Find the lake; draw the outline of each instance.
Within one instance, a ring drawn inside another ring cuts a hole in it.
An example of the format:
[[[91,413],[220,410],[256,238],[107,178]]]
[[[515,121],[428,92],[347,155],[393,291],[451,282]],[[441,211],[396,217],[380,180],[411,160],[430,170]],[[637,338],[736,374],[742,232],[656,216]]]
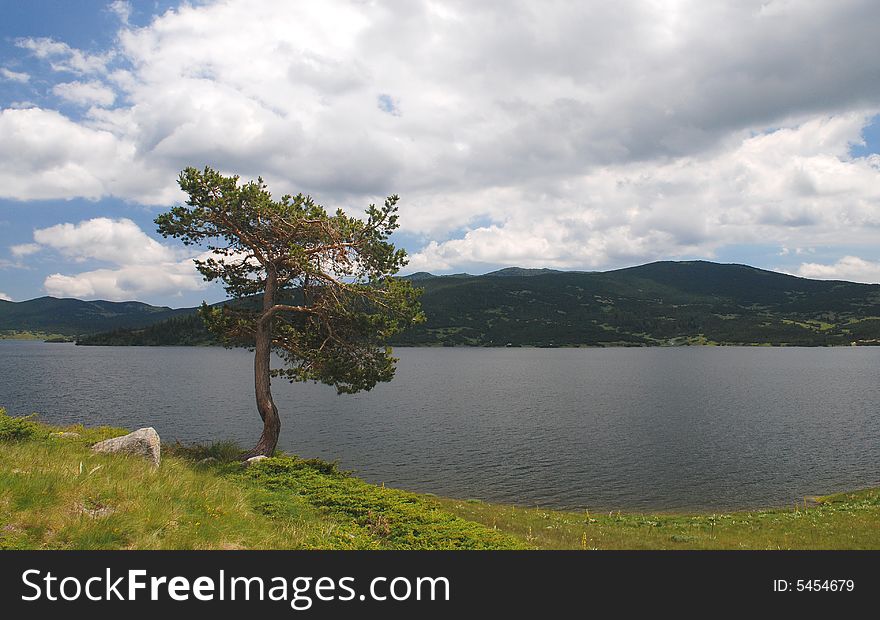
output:
[[[807,496],[880,484],[880,348],[685,347],[681,348],[573,349],[400,348],[394,353],[401,359],[395,381],[359,395],[337,395],[332,387],[274,381],[273,388],[283,425],[279,448],[299,455],[334,460],[369,481],[421,492],[529,506],[599,510],[717,510],[791,505]],[[250,447],[262,429],[253,399],[252,354],[244,350],[175,347],[161,348],[92,347],[0,340],[0,405],[16,416],[36,411],[49,423],[155,427],[164,441],[187,442],[232,439]]]

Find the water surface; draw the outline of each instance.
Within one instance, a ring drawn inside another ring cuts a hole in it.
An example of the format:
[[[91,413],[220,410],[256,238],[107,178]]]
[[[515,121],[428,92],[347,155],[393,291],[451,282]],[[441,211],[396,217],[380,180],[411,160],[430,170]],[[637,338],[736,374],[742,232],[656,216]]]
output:
[[[395,350],[400,362],[396,379],[367,393],[339,396],[328,386],[274,382],[273,388],[283,422],[280,448],[300,455],[334,460],[368,480],[422,492],[523,505],[600,510],[714,510],[789,505],[811,495],[880,484],[880,348],[780,348],[688,347],[639,349],[525,349],[405,348]],[[71,345],[0,340],[0,404],[16,415],[38,411],[46,422],[120,425],[129,428],[154,425],[164,440],[199,441],[228,438],[253,445],[261,429],[253,398],[252,353],[216,348],[75,347]]]

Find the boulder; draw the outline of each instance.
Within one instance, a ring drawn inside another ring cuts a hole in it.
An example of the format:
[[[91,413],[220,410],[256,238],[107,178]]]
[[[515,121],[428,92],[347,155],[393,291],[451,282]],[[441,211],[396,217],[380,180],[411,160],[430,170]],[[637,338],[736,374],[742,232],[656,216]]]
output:
[[[97,443],[92,446],[93,452],[112,453],[124,453],[142,456],[150,460],[158,468],[160,461],[160,438],[153,427],[139,429],[127,435],[106,440]]]

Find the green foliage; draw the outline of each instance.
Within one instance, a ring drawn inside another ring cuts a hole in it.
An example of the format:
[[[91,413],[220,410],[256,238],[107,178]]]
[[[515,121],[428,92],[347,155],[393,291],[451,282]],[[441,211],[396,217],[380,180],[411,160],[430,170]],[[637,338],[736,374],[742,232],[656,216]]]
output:
[[[162,446],[165,453],[181,458],[196,462],[202,461],[206,459],[212,459],[219,463],[240,463],[244,452],[238,445],[230,441],[218,441],[205,444],[197,444],[185,445],[178,442],[172,445]]]
[[[234,301],[216,308],[203,305],[199,312],[208,329],[226,346],[250,346],[267,338],[286,364],[272,373],[294,381],[316,381],[335,386],[339,392],[357,392],[393,378],[395,361],[385,343],[393,335],[423,319],[418,303],[418,291],[408,282],[391,277],[406,263],[406,253],[387,240],[398,225],[397,196],[390,196],[381,207],[369,205],[365,220],[349,217],[340,210],[330,215],[308,195],[286,195],[275,201],[261,179],[240,184],[238,176],[225,176],[207,167],[202,171],[187,167],[178,178],[181,189],[189,196],[185,204],[155,218],[160,233],[188,244],[206,245],[212,256],[194,262],[207,281],[220,280]],[[261,304],[250,303],[259,294]]]
[[[39,426],[33,421],[34,415],[22,417],[14,417],[8,416],[5,409],[0,406],[0,441],[20,441],[34,438],[39,431]]]
[[[360,531],[360,537],[373,540],[377,548],[394,549],[479,549],[526,548],[523,543],[510,536],[456,516],[442,509],[434,499],[408,492],[371,485],[337,470],[335,465],[313,460],[308,461],[292,457],[275,457],[248,468],[244,475],[249,479],[268,489],[296,494],[313,506],[322,510],[337,520],[354,523]]]

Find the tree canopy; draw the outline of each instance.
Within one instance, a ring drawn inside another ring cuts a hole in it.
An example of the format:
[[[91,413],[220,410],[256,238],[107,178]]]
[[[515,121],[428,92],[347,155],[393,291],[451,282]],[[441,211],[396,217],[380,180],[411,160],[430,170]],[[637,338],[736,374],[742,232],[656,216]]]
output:
[[[393,277],[406,263],[406,253],[389,242],[389,236],[398,226],[397,195],[388,197],[382,206],[369,205],[362,220],[338,210],[331,215],[308,195],[296,194],[274,199],[261,178],[241,184],[238,176],[226,176],[208,167],[201,171],[190,167],[181,172],[178,183],[189,199],[155,219],[160,234],[182,240],[183,244],[205,246],[207,251],[194,262],[206,281],[220,280],[233,301],[220,307],[201,306],[201,314],[208,328],[228,346],[249,346],[255,349],[255,378],[258,409],[265,422],[278,414],[269,390],[269,376],[281,376],[293,381],[316,381],[332,385],[342,394],[366,390],[393,377],[396,360],[385,343],[390,336],[423,319],[418,300],[419,291],[408,281]],[[275,351],[285,362],[280,368],[270,368],[270,352]],[[267,453],[267,446],[258,444],[257,453]],[[274,450],[277,433],[269,451]]]

